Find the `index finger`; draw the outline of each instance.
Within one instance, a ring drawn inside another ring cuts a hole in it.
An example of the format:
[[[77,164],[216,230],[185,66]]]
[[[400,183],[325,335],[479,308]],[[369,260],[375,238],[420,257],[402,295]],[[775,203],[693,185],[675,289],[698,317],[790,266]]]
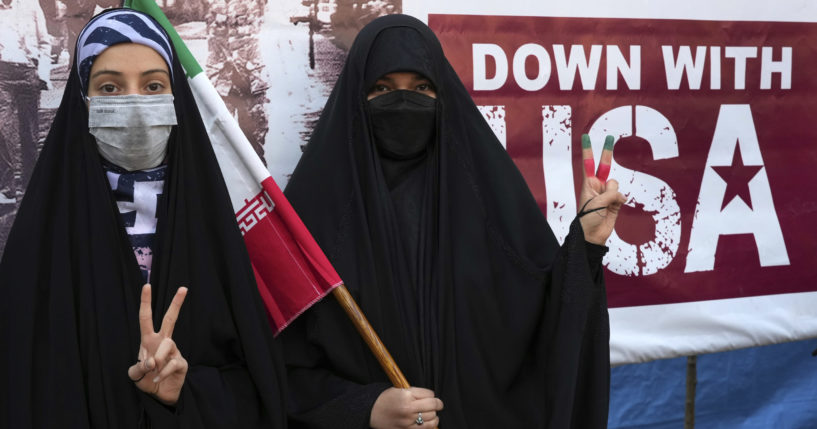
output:
[[[177,291],[163,319],[160,334],[165,337],[170,338],[172,335],[181,306],[184,301],[187,291],[187,287],[180,287]]]
[[[585,174],[585,177],[591,177],[595,175],[595,166],[592,147],[590,138],[588,134],[582,134],[581,138],[582,146],[582,155]]]
[[[425,388],[415,387],[410,387],[409,390],[412,395],[415,399],[432,398],[434,397],[435,393],[431,390]]]
[[[155,333],[152,319],[151,296],[151,284],[145,284],[142,289],[140,300],[139,318],[140,330],[142,336]]]
[[[444,409],[444,405],[441,399],[434,397],[428,398],[418,399],[414,401],[410,404],[410,408],[412,412],[440,411]]]

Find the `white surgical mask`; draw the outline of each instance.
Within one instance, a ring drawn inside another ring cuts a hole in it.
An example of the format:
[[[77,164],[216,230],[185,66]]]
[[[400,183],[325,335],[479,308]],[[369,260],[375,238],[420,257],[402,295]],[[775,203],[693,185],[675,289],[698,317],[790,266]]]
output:
[[[97,96],[89,98],[89,131],[95,137],[100,155],[110,162],[129,171],[143,170],[159,166],[165,158],[169,136],[173,126],[177,124],[175,109],[172,94],[148,95],[133,94],[118,96]]]

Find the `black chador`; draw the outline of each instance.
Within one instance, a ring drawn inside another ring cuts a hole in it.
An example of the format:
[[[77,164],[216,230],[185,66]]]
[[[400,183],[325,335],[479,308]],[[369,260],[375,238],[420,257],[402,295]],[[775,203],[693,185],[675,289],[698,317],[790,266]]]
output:
[[[399,15],[383,17],[366,26],[358,36],[304,154],[285,192],[328,256],[412,385],[432,389],[446,405],[440,416],[441,428],[606,428],[609,391],[609,328],[601,261],[606,248],[586,243],[579,221],[574,221],[565,243],[560,247],[517,169],[503,149],[444,56],[440,44],[429,28],[414,18]],[[367,428],[372,405],[389,381],[336,302],[326,300],[316,305],[283,333],[291,396],[290,422],[294,427]],[[366,94],[379,77],[398,71],[416,72],[432,81],[437,99],[397,91],[367,101]]]
[[[176,407],[167,407],[137,388],[128,375],[128,368],[136,362],[140,339],[138,310],[144,278],[125,230],[94,138],[89,132],[89,117],[75,60],[65,92],[7,242],[0,272],[0,427],[17,428],[178,428],[285,428],[283,360],[273,340],[244,244],[235,220],[225,184],[178,57],[172,53],[172,86],[177,123],[168,141],[163,197],[159,198],[151,275],[154,324],[157,328],[178,287],[186,286],[189,290],[172,336],[189,366]],[[129,21],[144,36],[143,16]],[[112,40],[112,30],[105,29],[103,41]]]

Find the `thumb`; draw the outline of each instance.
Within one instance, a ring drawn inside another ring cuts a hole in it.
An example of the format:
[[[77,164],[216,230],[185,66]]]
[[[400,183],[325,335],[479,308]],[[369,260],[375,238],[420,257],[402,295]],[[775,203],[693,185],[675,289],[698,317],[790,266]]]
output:
[[[623,195],[617,191],[619,187],[617,180],[611,180],[606,183],[604,191],[595,198],[596,200],[594,205],[597,207],[602,206],[619,206],[626,201]]]
[[[617,181],[618,180],[612,179],[605,183],[604,192],[605,194],[609,192],[615,193],[618,192],[619,185]]]

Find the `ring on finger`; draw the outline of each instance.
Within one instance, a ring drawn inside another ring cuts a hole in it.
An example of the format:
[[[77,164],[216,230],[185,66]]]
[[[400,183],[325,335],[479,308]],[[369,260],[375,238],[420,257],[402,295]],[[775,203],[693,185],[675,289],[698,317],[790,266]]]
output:
[[[418,426],[423,424],[424,422],[422,415],[422,413],[418,412],[418,416],[416,420],[415,419],[415,424],[418,425]]]

